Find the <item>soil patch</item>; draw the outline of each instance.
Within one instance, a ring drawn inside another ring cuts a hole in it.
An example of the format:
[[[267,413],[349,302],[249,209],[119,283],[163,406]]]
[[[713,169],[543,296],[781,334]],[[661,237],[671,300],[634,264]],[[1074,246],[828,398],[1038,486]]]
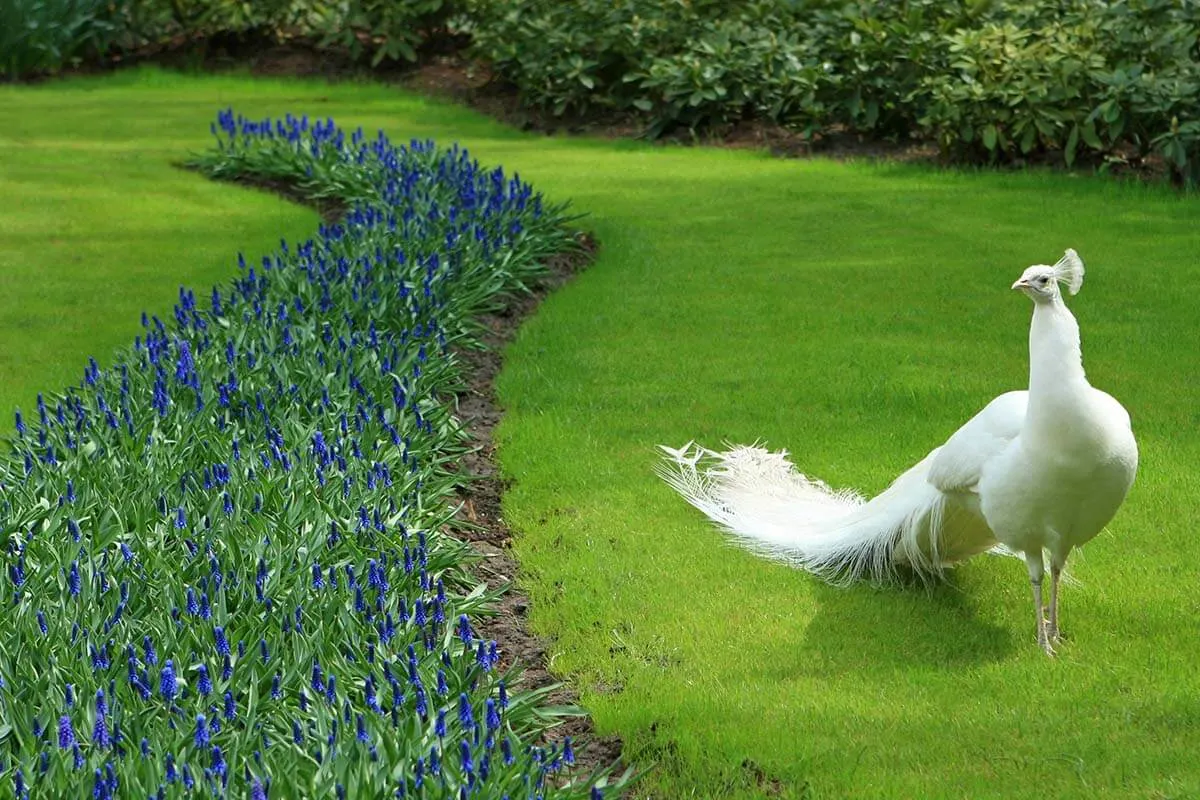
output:
[[[529,600],[516,583],[520,568],[509,550],[512,534],[502,517],[501,500],[505,486],[497,471],[492,433],[502,416],[494,392],[494,381],[502,366],[502,347],[512,339],[523,320],[535,311],[541,300],[593,261],[598,246],[589,235],[577,236],[578,248],[548,259],[546,275],[525,295],[510,296],[501,311],[478,318],[485,328],[481,339],[486,349],[458,349],[455,354],[463,364],[468,387],[457,397],[457,415],[467,430],[476,449],[463,458],[462,465],[468,481],[462,493],[463,506],[459,516],[473,527],[455,532],[456,537],[469,541],[485,557],[476,567],[476,575],[491,586],[506,585],[508,589],[491,615],[476,623],[482,636],[498,641],[503,669],[516,662],[523,670],[522,688],[537,689],[560,683],[548,670],[547,644],[529,631],[527,621]],[[621,756],[621,741],[616,737],[598,737],[588,717],[576,717],[549,731],[546,738],[553,743],[572,736],[579,775],[614,765]],[[548,701],[555,705],[577,705],[579,696],[571,686],[561,685],[549,695]]]

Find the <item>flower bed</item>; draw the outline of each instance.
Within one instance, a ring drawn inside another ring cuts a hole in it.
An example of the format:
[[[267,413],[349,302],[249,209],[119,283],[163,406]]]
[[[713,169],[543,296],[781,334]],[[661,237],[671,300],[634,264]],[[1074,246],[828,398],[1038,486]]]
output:
[[[540,274],[542,259],[571,245],[563,206],[548,206],[518,177],[482,169],[464,150],[415,141],[404,147],[301,117],[253,122],[226,112],[213,124],[219,147],[196,160],[208,175],[285,181],[311,197],[334,197],[352,206],[342,222],[321,227],[316,238],[248,263],[239,255],[240,277],[201,300],[183,288],[171,321],[143,315],[143,333],[105,369],[90,361],[81,385],[39,401],[36,417],[16,419],[17,434],[0,466],[5,576],[12,597],[0,622],[0,763],[16,796],[459,797],[600,797],[607,772],[571,778],[572,746],[532,746],[554,714],[539,707],[545,692],[520,692],[495,643],[478,637],[472,623],[495,596],[465,571],[473,551],[447,533],[462,478],[455,464],[468,444],[447,402],[462,383],[452,348],[473,342],[472,318]]]

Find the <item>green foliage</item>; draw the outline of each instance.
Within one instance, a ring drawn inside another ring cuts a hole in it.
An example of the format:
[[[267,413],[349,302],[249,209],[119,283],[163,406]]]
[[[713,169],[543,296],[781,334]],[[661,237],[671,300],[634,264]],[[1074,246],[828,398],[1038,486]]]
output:
[[[110,50],[127,52],[174,42],[251,34],[270,40],[307,40],[377,66],[385,61],[414,62],[423,43],[447,30],[449,21],[460,11],[455,0],[126,0],[10,0],[0,5],[0,76],[20,77],[57,70],[77,59],[94,59]]]
[[[968,160],[1013,161],[1048,154],[1072,166],[1084,154],[1091,161],[1161,156],[1180,182],[1194,183],[1200,175],[1200,115],[1193,100],[1200,87],[1200,13],[1194,5],[1170,0],[1065,0],[1060,3],[916,0],[796,3],[789,0],[745,0],[733,3],[633,0],[476,0],[469,8],[476,52],[530,104],[560,115],[616,111],[642,114],[652,136],[680,127],[693,130],[755,117],[813,133],[836,130],[896,139],[925,136],[937,141],[946,155]]]
[[[637,84],[643,94],[633,101],[636,107],[655,112],[650,131],[657,133],[676,124],[691,128],[735,122],[743,118],[760,117],[814,128],[826,117],[819,92],[829,78],[819,66],[805,61],[803,47],[798,38],[787,32],[777,33],[767,27],[748,24],[745,20],[705,21],[700,34],[686,42],[679,52],[658,56],[626,78]]]
[[[516,84],[526,102],[557,114],[639,110],[649,114],[657,131],[679,124],[701,124],[727,121],[758,105],[769,107],[757,73],[770,74],[769,85],[803,68],[791,37],[774,38],[768,29],[779,22],[772,4],[744,1],[730,3],[629,0],[584,0],[570,4],[548,0],[477,0],[468,8],[475,51],[490,62],[497,73]],[[758,61],[750,62],[744,54],[752,50]]]
[[[988,23],[976,30],[959,30],[949,37],[951,61],[949,73],[927,76],[921,86],[929,93],[922,124],[936,134],[942,148],[982,149],[991,157],[1023,155],[1036,149],[1055,148],[1067,140],[1069,131],[1074,131],[1072,142],[1078,142],[1090,104],[1086,93],[1088,73],[1103,68],[1102,56],[1079,47],[1078,30],[1056,29],[1041,37],[1010,22]],[[1097,139],[1092,125],[1084,142]],[[1068,163],[1074,159],[1074,148],[1066,154]]]
[[[168,0],[167,4],[175,21],[185,31],[210,35],[218,33],[241,33],[256,30],[280,31],[292,27],[306,10],[320,12],[323,3],[291,0],[205,0]]]
[[[56,70],[76,60],[105,50],[116,28],[109,17],[109,4],[104,0],[5,0],[0,6],[0,77],[16,77]]]
[[[826,100],[833,111],[831,121],[857,131],[867,131],[889,136],[903,136],[914,128],[914,110],[908,100],[926,73],[944,70],[946,59],[945,36],[960,25],[969,24],[977,12],[960,0],[909,0],[895,3],[857,2],[838,4],[812,13],[811,18],[793,16],[789,23],[806,32],[805,46],[830,74]]]
[[[355,60],[369,60],[373,67],[387,61],[413,62],[417,60],[417,50],[428,37],[444,29],[448,19],[458,11],[453,0],[268,0],[262,2],[243,0],[141,0],[133,4],[142,22],[139,32],[142,41],[158,41],[175,32],[190,36],[258,32],[276,39],[309,39],[349,54]]]
[[[1049,19],[1033,8],[1021,8],[1004,20],[987,22],[975,29],[960,29],[947,37],[951,58],[949,71],[926,75],[914,100],[924,111],[919,123],[948,152],[997,160],[1011,160],[1035,152],[1059,152],[1068,166],[1081,155],[1120,157],[1158,154],[1181,182],[1195,183],[1200,159],[1197,132],[1200,115],[1193,100],[1200,89],[1200,61],[1196,43],[1200,32],[1200,15],[1163,0],[1106,4],[1076,3]]]
[[[344,0],[335,6],[324,27],[323,45],[335,44],[345,49],[356,59],[369,56],[371,65],[376,66],[385,61],[413,62],[417,60],[417,49],[431,34],[445,27],[447,19],[455,12],[454,4],[446,0]]]

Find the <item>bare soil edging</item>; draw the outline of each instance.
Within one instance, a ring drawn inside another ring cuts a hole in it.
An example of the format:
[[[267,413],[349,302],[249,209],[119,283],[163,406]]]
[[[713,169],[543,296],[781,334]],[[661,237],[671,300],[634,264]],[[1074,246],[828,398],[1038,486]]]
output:
[[[455,535],[470,542],[484,558],[476,567],[476,575],[491,586],[502,584],[508,588],[491,615],[476,623],[482,636],[498,641],[502,668],[515,663],[523,669],[522,687],[533,690],[558,684],[548,698],[552,705],[578,705],[579,692],[553,675],[548,669],[547,642],[530,631],[527,619],[530,598],[518,587],[520,567],[511,552],[512,532],[503,519],[501,504],[505,483],[499,473],[492,433],[504,414],[495,397],[494,383],[503,363],[503,347],[514,338],[522,322],[534,313],[541,301],[593,261],[598,248],[592,236],[580,233],[576,238],[580,248],[554,256],[545,265],[547,272],[530,294],[511,296],[500,311],[477,318],[484,328],[482,339],[484,349],[456,349],[469,385],[457,398],[457,414],[476,449],[463,458],[462,465],[469,478],[462,492],[463,505],[460,515],[473,529],[455,531]],[[589,716],[574,717],[549,732],[547,738],[555,743],[572,736],[576,758],[576,773],[582,775],[617,764],[623,751],[618,736],[598,737]]]

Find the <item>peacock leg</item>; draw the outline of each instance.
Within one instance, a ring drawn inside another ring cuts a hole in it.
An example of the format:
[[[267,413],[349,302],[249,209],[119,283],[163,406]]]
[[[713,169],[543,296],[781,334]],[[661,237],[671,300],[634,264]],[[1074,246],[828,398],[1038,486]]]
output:
[[[1044,615],[1042,601],[1042,584],[1045,567],[1042,554],[1039,550],[1035,552],[1026,552],[1025,558],[1030,578],[1037,622],[1037,641],[1040,647],[1051,657],[1055,654],[1048,633],[1048,626]]]
[[[1047,624],[1047,639],[1052,644],[1058,644],[1060,640],[1058,625],[1058,589],[1062,566],[1056,559],[1052,559],[1050,570],[1052,580],[1050,591],[1049,618]]]

